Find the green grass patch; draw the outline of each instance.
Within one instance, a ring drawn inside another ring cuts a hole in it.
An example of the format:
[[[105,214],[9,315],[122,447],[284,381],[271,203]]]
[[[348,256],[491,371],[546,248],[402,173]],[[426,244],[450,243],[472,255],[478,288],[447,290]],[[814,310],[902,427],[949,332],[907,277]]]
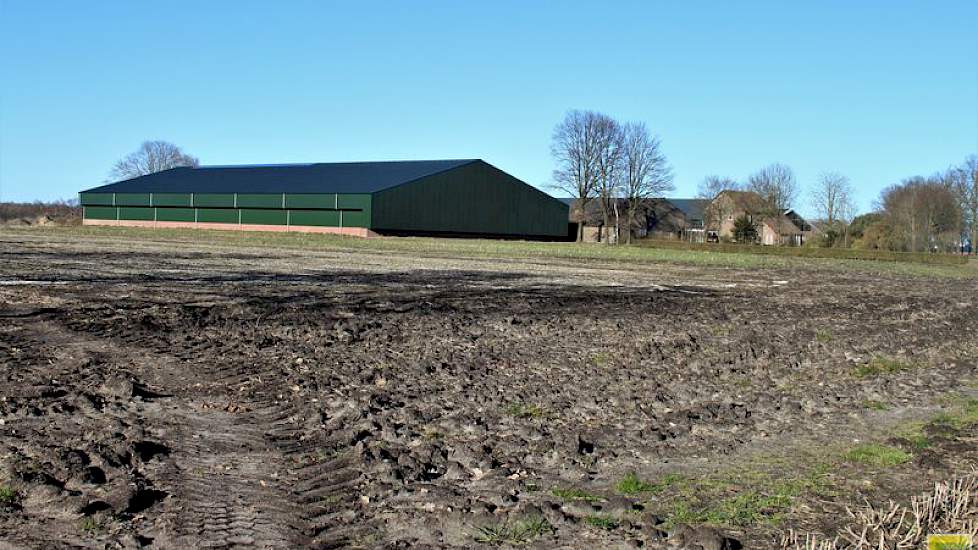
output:
[[[667,526],[671,527],[680,524],[708,524],[732,527],[780,523],[785,515],[790,512],[797,498],[806,495],[829,495],[830,485],[828,475],[832,468],[829,463],[815,463],[796,477],[785,477],[765,471],[737,471],[731,478],[715,477],[683,480],[675,485],[676,491],[667,493],[669,498],[659,497],[662,502],[668,501],[673,503],[671,507],[660,511],[665,517]],[[788,463],[781,470],[792,467]]]
[[[619,524],[618,520],[608,515],[589,515],[584,518],[584,522],[588,525],[605,530],[613,530],[618,528]]]
[[[517,418],[538,418],[544,416],[545,410],[537,405],[519,402],[517,403],[512,403],[506,407],[506,413]]]
[[[615,490],[619,493],[625,495],[634,495],[647,492],[652,492],[656,490],[656,486],[654,484],[643,481],[634,473],[629,473],[615,485]]]
[[[896,359],[877,355],[872,358],[868,363],[858,366],[855,370],[855,376],[862,378],[879,376],[906,371],[917,367],[915,363],[910,363]]]
[[[922,434],[916,434],[906,438],[912,450],[919,451],[930,447],[932,443],[929,438]]]
[[[87,517],[80,523],[80,529],[84,532],[90,535],[95,535],[100,531],[102,526],[100,522],[93,517]]]
[[[19,497],[19,493],[11,487],[4,485],[0,485],[0,504],[12,504],[16,502]]]
[[[857,446],[847,452],[844,456],[846,461],[878,467],[889,467],[899,465],[908,462],[911,458],[910,454],[898,448],[890,446],[874,443],[870,443]]]
[[[767,494],[752,490],[747,490],[730,497],[718,500],[706,505],[696,507],[689,502],[677,502],[666,518],[666,523],[669,527],[681,524],[707,524],[739,527],[764,523],[778,523],[783,515],[792,505],[794,494],[779,492]]]
[[[598,495],[592,494],[580,489],[572,488],[566,488],[554,487],[551,491],[552,495],[565,501],[599,502],[605,500]]]
[[[883,411],[889,410],[891,408],[890,405],[884,402],[876,400],[866,400],[861,403],[863,407],[870,410]]]
[[[780,492],[768,495],[753,491],[747,491],[733,497],[722,500],[715,506],[708,510],[706,517],[707,522],[725,525],[748,525],[775,521],[779,516],[791,506],[793,495]]]
[[[923,422],[911,422],[902,425],[893,431],[894,436],[900,440],[900,443],[908,447],[913,451],[918,451],[930,447],[932,443],[929,438],[925,435],[923,430],[925,425]]]
[[[500,545],[504,544],[519,545],[525,544],[533,539],[548,533],[552,532],[553,528],[546,519],[539,517],[535,517],[513,522],[508,522],[484,526],[480,528],[478,533],[474,536],[475,541],[483,544]]]
[[[935,422],[940,422],[957,430],[969,428],[978,424],[978,399],[972,398],[959,399],[954,401],[950,410],[940,414],[935,420]]]
[[[817,342],[822,343],[828,343],[832,341],[833,337],[832,333],[830,331],[822,329],[815,330],[815,338]]]
[[[641,479],[634,473],[629,473],[616,483],[615,490],[620,494],[628,496],[646,493],[659,493],[671,486],[684,482],[687,478],[678,474],[668,474],[664,476],[659,480],[655,482],[648,482]]]

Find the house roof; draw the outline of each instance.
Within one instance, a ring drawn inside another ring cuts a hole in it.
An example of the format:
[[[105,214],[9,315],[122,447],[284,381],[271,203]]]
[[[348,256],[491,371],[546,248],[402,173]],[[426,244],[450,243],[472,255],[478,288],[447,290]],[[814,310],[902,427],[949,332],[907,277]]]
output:
[[[728,197],[736,207],[750,213],[758,213],[770,209],[762,196],[757,193],[750,191],[742,191],[726,190],[721,192],[718,196],[722,195]]]
[[[789,209],[785,211],[785,216],[789,218],[800,230],[805,231],[811,231],[814,229],[812,224],[809,221],[802,217],[800,213],[793,209]]]
[[[96,193],[351,193],[373,193],[468,164],[483,161],[476,159],[458,160],[395,161],[225,166],[180,167],[93,188],[85,191]]]
[[[712,201],[708,199],[672,198],[668,198],[664,199],[671,204],[676,208],[683,212],[687,220],[704,220],[704,212]]]

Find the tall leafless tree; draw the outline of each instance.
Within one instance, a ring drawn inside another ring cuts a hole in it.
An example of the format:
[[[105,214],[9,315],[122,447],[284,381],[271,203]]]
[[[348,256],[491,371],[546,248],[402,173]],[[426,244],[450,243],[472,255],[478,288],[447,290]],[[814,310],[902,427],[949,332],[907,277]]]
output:
[[[697,198],[712,200],[721,192],[727,190],[741,190],[741,185],[732,178],[715,175],[708,175],[699,184],[697,190]]]
[[[850,210],[851,203],[852,187],[848,178],[838,172],[825,172],[819,175],[815,185],[811,190],[811,205],[813,209],[829,228],[834,228],[839,222],[844,220],[843,211]]]
[[[199,166],[199,160],[195,157],[185,154],[180,148],[173,144],[165,141],[145,141],[140,148],[115,164],[109,175],[110,180],[116,181],[129,179],[178,167],[194,167]]]
[[[850,227],[857,213],[857,207],[850,191],[846,196],[838,205],[837,216],[843,230],[843,247],[848,248],[850,245]]]
[[[770,165],[751,175],[748,180],[747,188],[760,195],[768,206],[768,212],[762,213],[773,221],[780,235],[783,231],[784,213],[793,206],[797,198],[798,192],[798,185],[791,168],[782,164],[776,163]]]
[[[969,231],[971,250],[973,254],[978,255],[978,156],[973,155],[967,158],[962,165],[953,171],[953,188],[960,205],[963,214],[964,222]]]
[[[588,204],[598,195],[599,177],[599,160],[602,138],[600,127],[606,117],[596,112],[573,110],[567,113],[564,118],[555,128],[552,135],[551,152],[558,166],[553,173],[554,187],[570,195],[575,199],[575,216],[578,221],[577,241],[582,242]]]
[[[626,210],[627,242],[631,244],[632,229],[636,223],[639,211],[643,204],[652,197],[661,196],[674,189],[672,182],[672,171],[662,150],[660,139],[650,134],[644,123],[630,123],[622,126],[622,148],[620,176],[621,182],[619,186],[626,201]]]
[[[602,240],[607,243],[611,243],[610,232],[612,225],[612,213],[616,211],[620,193],[618,186],[623,154],[623,139],[622,126],[613,118],[599,114],[596,123],[598,142],[597,166],[598,170],[598,195],[603,221],[603,231],[609,232]],[[617,220],[615,226],[617,235]]]

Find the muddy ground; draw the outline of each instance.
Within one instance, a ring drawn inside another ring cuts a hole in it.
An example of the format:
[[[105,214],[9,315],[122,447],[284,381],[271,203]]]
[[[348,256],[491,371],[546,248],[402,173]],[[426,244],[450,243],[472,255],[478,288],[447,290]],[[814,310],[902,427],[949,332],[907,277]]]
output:
[[[776,547],[782,532],[792,529],[834,534],[845,525],[845,506],[904,499],[978,464],[975,423],[977,282],[828,269],[803,263],[776,270],[432,258],[364,252],[242,249],[141,239],[110,239],[0,230],[0,547],[53,548],[294,548],[458,548],[521,545],[540,548],[664,548],[684,538],[688,547]]]

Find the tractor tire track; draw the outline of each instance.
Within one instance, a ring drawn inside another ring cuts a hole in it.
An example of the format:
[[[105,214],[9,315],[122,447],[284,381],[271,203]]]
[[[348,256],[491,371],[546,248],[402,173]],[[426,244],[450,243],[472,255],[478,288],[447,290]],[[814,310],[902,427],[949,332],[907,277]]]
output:
[[[146,419],[165,435],[170,455],[154,482],[169,493],[151,537],[166,548],[339,548],[357,546],[373,531],[356,510],[358,503],[356,488],[362,479],[361,466],[347,453],[352,434],[338,426],[331,430],[311,430],[295,421],[310,413],[304,405],[267,397],[288,392],[278,365],[266,361],[229,356],[214,360],[220,349],[209,343],[175,345],[160,333],[140,328],[140,323],[115,318],[109,323],[66,322],[64,329],[89,335],[83,343],[94,352],[131,363],[135,375],[169,396],[156,415]],[[261,392],[234,391],[256,380],[262,380]]]

